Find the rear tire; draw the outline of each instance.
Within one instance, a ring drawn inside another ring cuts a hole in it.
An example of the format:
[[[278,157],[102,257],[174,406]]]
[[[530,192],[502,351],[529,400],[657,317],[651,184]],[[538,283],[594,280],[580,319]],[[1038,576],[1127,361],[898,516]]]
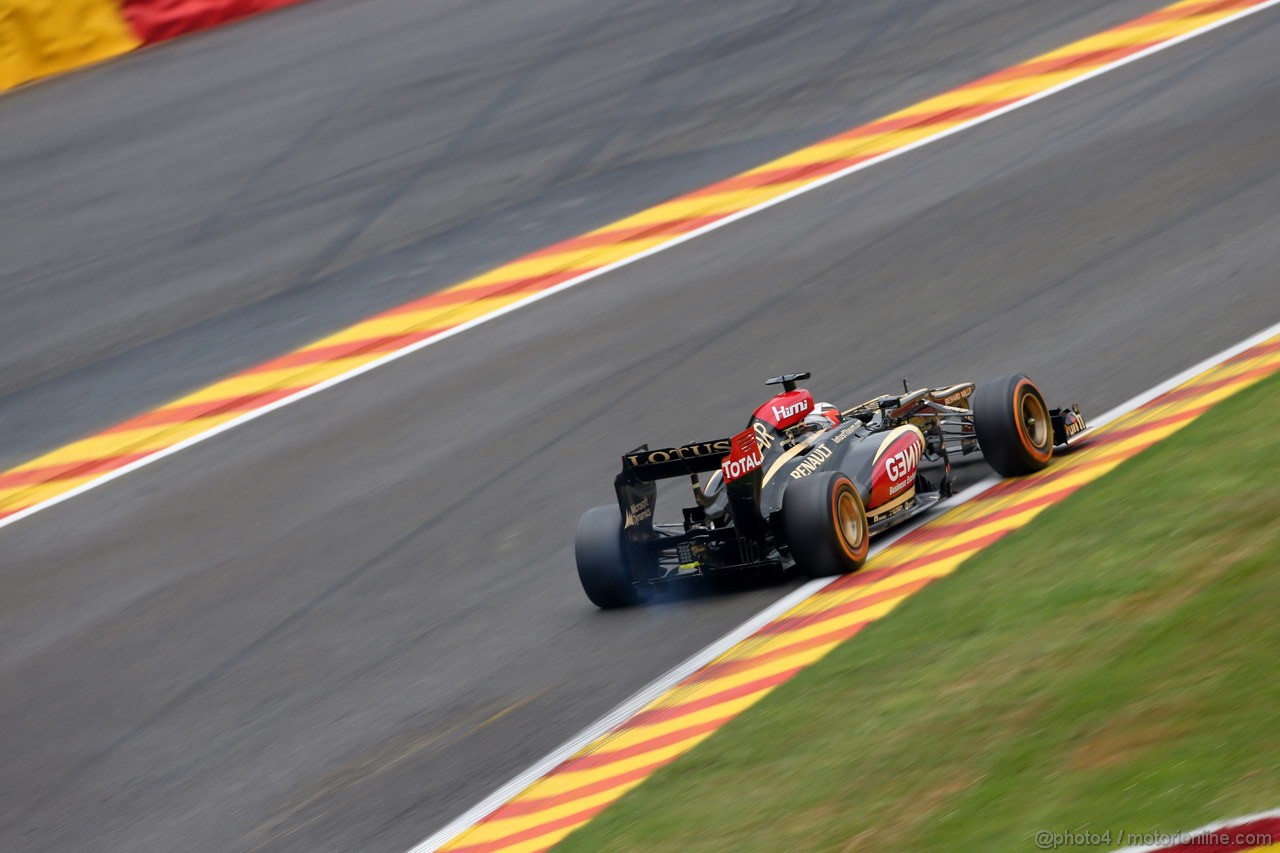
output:
[[[869,529],[864,503],[853,482],[844,474],[837,472],[822,472],[792,483],[786,490],[783,500],[783,524],[789,549],[799,569],[811,577],[826,577],[854,572],[865,563],[869,548]]]
[[[636,604],[639,600],[639,594],[633,584],[629,553],[620,512],[616,506],[600,506],[588,510],[580,519],[575,539],[575,554],[578,574],[585,593],[592,603],[603,609],[619,608]]]
[[[1009,477],[1027,474],[1043,469],[1049,463],[1053,449],[1053,428],[1048,407],[1038,387],[1026,375],[1013,374],[979,384],[970,399],[978,442],[984,457],[995,471],[1002,476]]]

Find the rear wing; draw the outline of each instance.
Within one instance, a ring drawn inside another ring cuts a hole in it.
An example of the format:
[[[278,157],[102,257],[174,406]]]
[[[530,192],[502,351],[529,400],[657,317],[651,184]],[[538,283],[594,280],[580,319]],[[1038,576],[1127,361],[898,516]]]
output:
[[[627,538],[633,544],[641,544],[654,539],[653,515],[657,496],[656,481],[686,475],[695,477],[699,474],[719,470],[723,459],[729,456],[732,446],[730,437],[669,448],[651,449],[646,444],[622,456],[622,469],[615,479],[615,488]]]
[[[719,471],[722,461],[730,454],[732,447],[731,437],[695,443],[671,448],[650,449],[644,445],[622,456],[622,469],[619,480],[629,483],[648,483],[667,478]]]

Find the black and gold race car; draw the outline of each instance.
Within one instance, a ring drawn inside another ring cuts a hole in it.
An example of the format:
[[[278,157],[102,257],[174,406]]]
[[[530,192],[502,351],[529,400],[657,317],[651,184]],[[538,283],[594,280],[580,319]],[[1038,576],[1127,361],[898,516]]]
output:
[[[1020,373],[988,381],[914,390],[880,396],[843,411],[816,400],[796,383],[810,378],[810,373],[793,373],[767,380],[782,390],[754,411],[746,428],[735,436],[662,449],[642,446],[624,455],[615,483],[617,504],[591,508],[581,518],[575,540],[577,571],[588,598],[601,608],[638,604],[656,587],[698,576],[714,580],[760,571],[798,571],[813,577],[853,572],[865,562],[871,537],[933,507],[952,493],[951,460],[977,451],[1000,476],[1020,476],[1046,467],[1056,447],[1074,443],[1088,432],[1078,406],[1050,409],[1036,384]],[[689,476],[694,505],[683,508],[681,523],[655,523],[657,480]],[[936,483],[920,470],[928,462]]]

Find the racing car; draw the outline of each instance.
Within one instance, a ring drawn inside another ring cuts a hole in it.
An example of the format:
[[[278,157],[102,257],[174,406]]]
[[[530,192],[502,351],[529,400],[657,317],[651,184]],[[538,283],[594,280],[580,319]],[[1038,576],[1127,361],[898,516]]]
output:
[[[658,449],[643,445],[623,455],[621,472],[615,477],[616,504],[590,508],[580,519],[575,540],[576,567],[586,596],[601,609],[637,605],[659,587],[700,577],[714,581],[759,571],[799,572],[814,578],[855,572],[867,558],[870,538],[934,507],[953,492],[951,461],[976,452],[1002,477],[1020,476],[1045,468],[1056,448],[1074,443],[1090,432],[1077,405],[1050,409],[1038,387],[1026,375],[1014,374],[989,381],[910,390],[904,379],[903,393],[882,395],[845,410],[815,402],[813,393],[796,385],[812,376],[805,372],[780,375],[765,382],[782,389],[754,411],[745,430],[729,437]],[[680,477],[690,479],[693,505],[683,508],[681,523],[656,523],[657,481]],[[940,475],[935,483],[921,469],[922,462]]]

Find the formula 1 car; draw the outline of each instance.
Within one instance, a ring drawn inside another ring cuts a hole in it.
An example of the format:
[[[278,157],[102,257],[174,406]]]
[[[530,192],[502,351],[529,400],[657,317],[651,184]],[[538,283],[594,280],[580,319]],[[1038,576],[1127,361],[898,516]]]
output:
[[[1001,476],[1018,476],[1045,468],[1056,446],[1072,444],[1089,432],[1078,406],[1050,409],[1036,384],[1019,373],[990,381],[921,389],[877,397],[843,411],[816,405],[812,394],[795,383],[811,378],[809,373],[792,373],[769,379],[767,385],[782,385],[782,391],[754,411],[745,430],[730,437],[657,450],[644,445],[624,455],[615,483],[618,505],[591,508],[581,517],[574,546],[578,573],[587,597],[601,609],[639,604],[655,587],[700,576],[713,581],[760,570],[796,571],[815,577],[855,572],[867,558],[870,538],[931,508],[952,494],[951,459],[976,452]],[[689,476],[695,505],[684,508],[682,523],[660,524],[654,520],[658,480]],[[922,461],[942,473],[936,484],[920,471]],[[698,475],[712,474],[704,487]]]

